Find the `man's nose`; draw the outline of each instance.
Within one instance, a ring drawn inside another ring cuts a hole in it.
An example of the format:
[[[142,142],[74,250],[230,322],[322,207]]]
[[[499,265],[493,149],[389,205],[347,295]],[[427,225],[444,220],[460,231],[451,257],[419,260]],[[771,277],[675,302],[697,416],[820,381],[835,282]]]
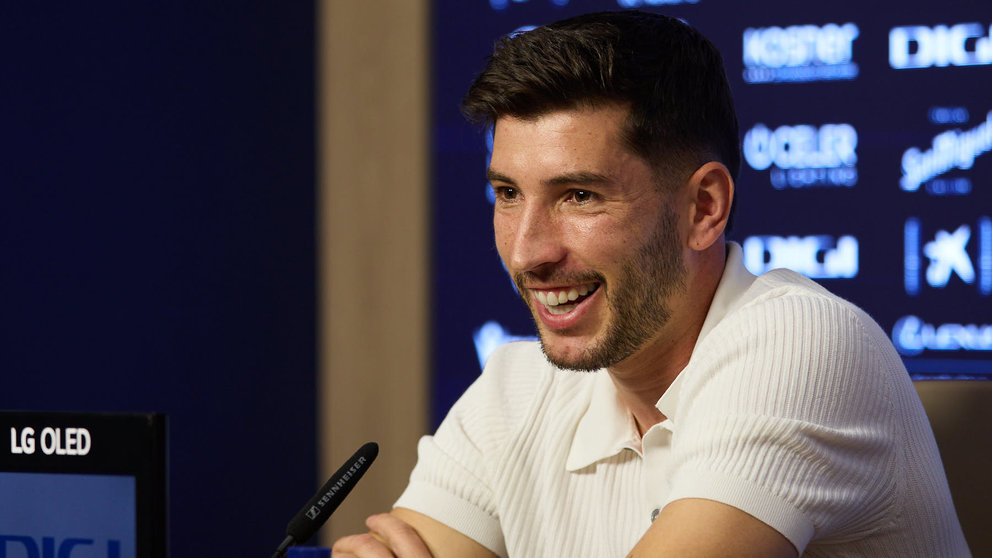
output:
[[[510,225],[515,228],[511,231],[512,244],[509,262],[511,268],[517,272],[540,272],[542,268],[559,262],[564,258],[566,253],[559,223],[549,212],[536,205],[524,209],[516,220]]]

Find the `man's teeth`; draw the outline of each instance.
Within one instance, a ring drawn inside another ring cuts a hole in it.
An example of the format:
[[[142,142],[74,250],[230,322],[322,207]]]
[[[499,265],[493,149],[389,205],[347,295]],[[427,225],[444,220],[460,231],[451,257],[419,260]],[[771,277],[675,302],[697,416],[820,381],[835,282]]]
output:
[[[577,300],[581,296],[585,296],[595,289],[596,284],[585,284],[565,290],[553,291],[535,291],[538,301],[550,308],[560,305],[564,305],[569,302]]]

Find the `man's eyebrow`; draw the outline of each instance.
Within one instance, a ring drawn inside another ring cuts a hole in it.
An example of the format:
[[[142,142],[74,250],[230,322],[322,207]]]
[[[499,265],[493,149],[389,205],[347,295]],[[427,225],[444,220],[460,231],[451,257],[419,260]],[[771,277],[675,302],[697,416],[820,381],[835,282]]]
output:
[[[510,184],[516,184],[513,180],[507,176],[497,171],[495,171],[491,169],[487,169],[486,175],[488,182],[500,182]]]
[[[574,185],[600,185],[614,182],[611,178],[607,176],[589,171],[578,171],[574,172],[566,173],[554,177],[546,181],[546,184],[551,186]]]
[[[561,174],[553,177],[545,181],[545,184],[550,186],[573,185],[600,185],[614,182],[610,177],[600,174],[588,171],[577,171]],[[513,179],[495,170],[488,169],[486,174],[488,182],[500,182],[508,184],[516,184]]]

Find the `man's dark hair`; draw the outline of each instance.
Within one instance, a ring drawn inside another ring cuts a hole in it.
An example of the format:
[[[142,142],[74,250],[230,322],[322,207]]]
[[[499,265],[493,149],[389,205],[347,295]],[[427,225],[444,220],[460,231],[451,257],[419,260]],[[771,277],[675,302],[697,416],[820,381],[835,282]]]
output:
[[[462,104],[463,113],[473,122],[490,125],[503,116],[534,118],[555,110],[617,103],[630,107],[623,138],[631,149],[659,171],[701,164],[714,159],[723,163],[736,180],[741,160],[736,114],[721,55],[712,43],[695,29],[675,18],[637,11],[615,11],[581,15],[500,39],[483,72],[476,78]]]

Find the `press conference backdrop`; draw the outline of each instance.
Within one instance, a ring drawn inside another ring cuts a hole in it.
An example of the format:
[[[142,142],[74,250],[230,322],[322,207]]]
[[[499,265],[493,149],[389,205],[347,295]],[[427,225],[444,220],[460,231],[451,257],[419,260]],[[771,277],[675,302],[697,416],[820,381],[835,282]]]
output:
[[[868,311],[890,335],[911,375],[992,379],[992,152],[992,3],[972,0],[848,1],[801,3],[783,0],[720,2],[713,0],[436,0],[434,13],[433,140],[435,247],[434,423],[438,423],[454,400],[477,375],[488,353],[502,342],[534,335],[534,327],[498,258],[492,236],[492,198],[484,177],[492,137],[464,122],[456,107],[499,36],[588,11],[634,8],[680,17],[707,35],[722,52],[737,103],[743,150],[736,221],[729,238],[742,244],[747,267],[756,274],[781,266],[801,272]]]

